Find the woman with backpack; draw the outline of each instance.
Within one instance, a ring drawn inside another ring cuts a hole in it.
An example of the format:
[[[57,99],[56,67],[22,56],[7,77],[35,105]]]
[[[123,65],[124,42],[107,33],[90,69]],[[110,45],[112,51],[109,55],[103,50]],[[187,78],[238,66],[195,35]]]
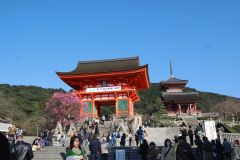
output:
[[[173,147],[171,142],[170,139],[166,139],[164,142],[164,145],[162,149],[161,159],[164,160],[175,160],[174,147]]]

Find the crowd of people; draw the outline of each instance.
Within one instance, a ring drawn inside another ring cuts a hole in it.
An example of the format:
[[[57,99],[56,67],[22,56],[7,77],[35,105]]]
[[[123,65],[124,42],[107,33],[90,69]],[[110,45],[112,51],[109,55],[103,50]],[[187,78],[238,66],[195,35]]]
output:
[[[113,133],[106,136],[104,135],[100,138],[99,127],[99,121],[90,121],[86,120],[78,131],[72,130],[68,133],[71,137],[69,146],[66,146],[67,141],[65,132],[59,133],[58,132],[57,139],[59,146],[66,147],[66,160],[84,160],[88,159],[85,148],[89,147],[90,155],[92,160],[109,160],[109,155],[110,147],[121,146],[119,147],[132,146],[133,144],[133,134],[135,137],[135,143],[139,148],[139,153],[141,154],[142,160],[154,160],[158,159],[165,160],[193,160],[194,158],[192,148],[196,148],[196,152],[197,156],[204,160],[240,160],[240,141],[236,139],[234,145],[232,145],[225,139],[222,144],[219,139],[209,141],[202,133],[202,128],[200,124],[194,131],[191,126],[180,128],[180,135],[174,137],[174,139],[165,139],[162,147],[161,152],[154,142],[149,142],[146,140],[148,135],[145,130],[141,127],[134,133],[124,133],[116,128]],[[34,157],[33,151],[40,149],[46,146],[51,146],[53,135],[49,130],[43,130],[40,134],[40,136],[35,139],[31,145],[23,141],[23,130],[15,129],[17,130],[10,130],[6,136],[0,133],[1,143],[1,148],[0,146],[1,153],[5,153],[6,158],[3,159],[30,160]],[[1,154],[1,159],[5,155]],[[104,122],[100,123],[104,125]]]

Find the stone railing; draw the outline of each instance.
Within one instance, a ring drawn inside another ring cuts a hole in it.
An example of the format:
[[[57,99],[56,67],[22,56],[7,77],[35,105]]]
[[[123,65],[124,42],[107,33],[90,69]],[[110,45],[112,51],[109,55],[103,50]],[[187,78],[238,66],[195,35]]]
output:
[[[240,139],[240,133],[225,133],[221,131],[219,133],[221,143],[223,143],[224,138],[226,138],[228,142],[231,142],[229,143],[234,144],[234,141],[238,139],[239,141]]]

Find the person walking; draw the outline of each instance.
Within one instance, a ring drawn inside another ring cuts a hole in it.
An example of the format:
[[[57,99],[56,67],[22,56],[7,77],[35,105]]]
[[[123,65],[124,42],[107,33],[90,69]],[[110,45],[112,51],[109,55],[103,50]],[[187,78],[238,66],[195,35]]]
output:
[[[33,159],[34,156],[31,145],[30,144],[23,141],[23,131],[21,130],[17,130],[16,133],[16,139],[17,143],[13,145],[10,152],[11,152],[11,159],[18,160],[29,160]]]
[[[162,149],[161,156],[162,154],[162,160],[175,160],[175,158],[174,147],[173,147],[170,139],[165,139],[163,148]]]
[[[97,136],[95,133],[93,136],[93,139],[91,140],[89,145],[89,149],[91,153],[91,160],[101,160],[101,144],[99,140],[98,141]]]
[[[193,146],[193,131],[191,126],[189,126],[188,134],[190,142],[190,145]]]
[[[78,138],[75,134],[73,137],[72,135],[70,142],[70,146],[66,153],[66,160],[86,160],[86,153],[85,151],[81,146]]]

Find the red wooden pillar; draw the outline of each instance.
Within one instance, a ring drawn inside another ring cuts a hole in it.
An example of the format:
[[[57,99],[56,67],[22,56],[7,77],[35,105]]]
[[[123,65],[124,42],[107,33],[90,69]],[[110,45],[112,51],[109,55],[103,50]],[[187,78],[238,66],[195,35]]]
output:
[[[94,105],[95,101],[94,103],[94,97],[92,95],[92,113],[91,117],[92,115],[92,120],[94,120]]]
[[[115,105],[116,109],[116,117],[120,116],[119,115],[118,104],[118,98],[116,94],[116,101]]]

